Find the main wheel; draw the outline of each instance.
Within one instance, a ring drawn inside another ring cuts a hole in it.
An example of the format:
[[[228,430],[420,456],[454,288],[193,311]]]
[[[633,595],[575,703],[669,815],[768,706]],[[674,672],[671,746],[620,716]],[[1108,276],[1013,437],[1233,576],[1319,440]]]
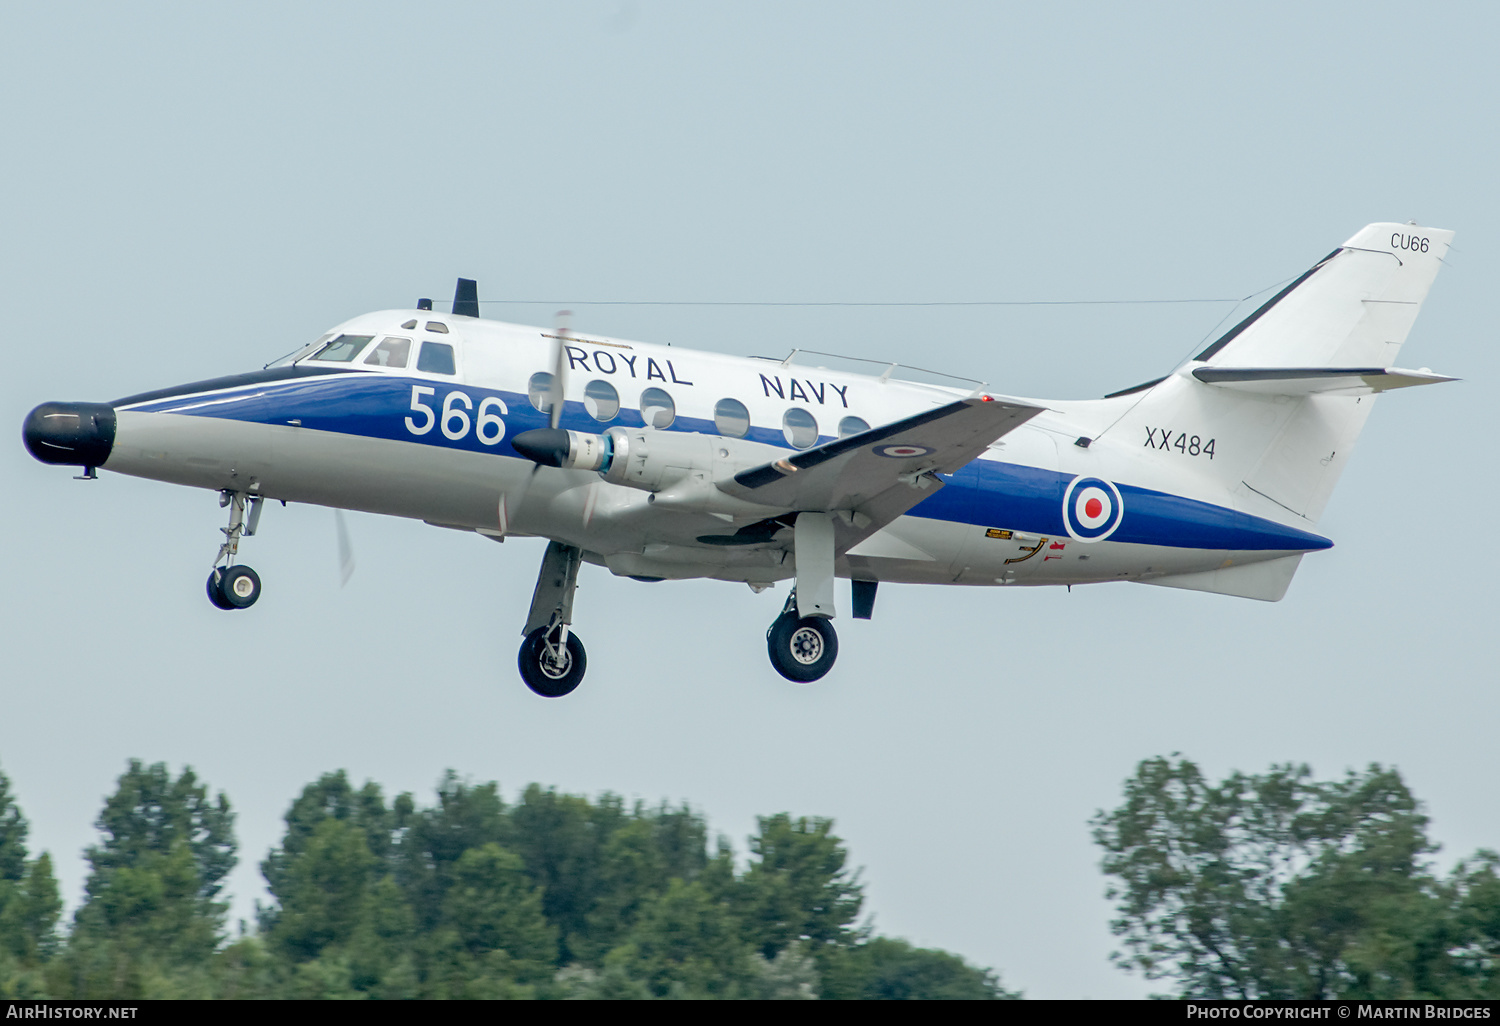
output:
[[[831,669],[837,657],[838,647],[836,634],[829,620],[815,617],[799,618],[794,615],[782,615],[773,622],[767,632],[768,653],[775,669],[786,679],[800,683],[808,683],[820,679]]]
[[[229,610],[234,608],[225,599],[221,589],[222,578],[225,570],[216,567],[210,574],[207,580],[206,590],[208,599],[217,608],[223,610]]]
[[[555,638],[556,628],[541,627],[531,632],[520,647],[518,662],[519,671],[527,686],[539,696],[552,698],[565,696],[577,688],[586,671],[586,653],[576,634],[569,631],[565,645],[559,646],[548,637]]]
[[[218,590],[227,608],[240,609],[248,608],[256,602],[261,592],[261,583],[257,573],[247,566],[237,565],[215,573],[220,573]]]

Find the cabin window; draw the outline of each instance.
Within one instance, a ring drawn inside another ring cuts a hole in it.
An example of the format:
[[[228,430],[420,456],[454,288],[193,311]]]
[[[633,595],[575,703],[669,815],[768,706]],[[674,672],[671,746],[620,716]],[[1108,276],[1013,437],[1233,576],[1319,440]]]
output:
[[[750,422],[748,410],[742,402],[732,398],[725,398],[718,401],[714,410],[714,425],[719,434],[726,437],[743,438],[749,432]]]
[[[787,410],[783,418],[783,433],[788,443],[798,449],[809,448],[818,441],[818,427],[814,416],[804,409],[794,407]]]
[[[419,371],[449,375],[456,373],[453,347],[449,344],[430,341],[423,341],[417,365]]]
[[[351,362],[367,344],[373,340],[373,336],[339,335],[310,358],[315,361],[332,362]]]
[[[425,326],[427,331],[445,334],[449,332],[448,326],[442,322],[432,321],[428,321]]]
[[[597,421],[606,422],[612,420],[619,414],[620,402],[617,390],[607,381],[596,379],[587,384],[584,394],[584,405],[590,416]]]
[[[530,377],[528,385],[528,398],[532,406],[538,411],[545,414],[549,413],[551,409],[551,392],[553,381],[553,375],[549,372],[537,372]]]
[[[641,416],[646,426],[658,429],[666,429],[675,421],[675,403],[667,392],[659,388],[652,387],[643,391],[640,401]]]
[[[859,417],[853,416],[846,416],[840,420],[838,427],[838,438],[845,438],[868,431],[870,427],[866,421]]]
[[[365,365],[370,365],[393,368],[405,368],[408,362],[411,343],[411,339],[400,337],[387,337],[381,341],[364,361]]]

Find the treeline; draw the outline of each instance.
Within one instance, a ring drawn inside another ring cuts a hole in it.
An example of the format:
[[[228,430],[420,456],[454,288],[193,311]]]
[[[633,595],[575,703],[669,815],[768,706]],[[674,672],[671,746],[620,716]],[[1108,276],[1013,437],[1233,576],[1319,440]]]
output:
[[[27,825],[4,776],[0,774],[0,998],[1012,998],[992,971],[971,966],[956,955],[877,936],[860,925],[863,889],[829,820],[762,817],[743,869],[722,837],[711,849],[705,820],[687,807],[629,805],[608,793],[593,801],[532,784],[514,805],[503,801],[496,783],[473,785],[448,774],[431,806],[421,807],[406,793],[389,801],[373,782],[356,789],[341,771],[311,783],[291,805],[282,842],[260,865],[274,901],[230,938],[223,884],[237,856],[230,803],[186,770],[174,779],[164,765],[132,762],[95,822],[101,839],[84,853],[90,868],[83,901],[65,930],[51,859],[27,854]]]
[[[1335,781],[1316,781],[1306,766],[1278,765],[1262,776],[1234,773],[1215,785],[1190,760],[1146,759],[1126,785],[1123,805],[1094,819],[1095,840],[1104,850],[1103,868],[1115,881],[1109,893],[1119,904],[1113,931],[1125,941],[1116,962],[1151,979],[1171,981],[1179,998],[1297,999],[1500,998],[1500,853],[1482,849],[1445,875],[1434,869],[1426,816],[1396,770],[1377,766]]]

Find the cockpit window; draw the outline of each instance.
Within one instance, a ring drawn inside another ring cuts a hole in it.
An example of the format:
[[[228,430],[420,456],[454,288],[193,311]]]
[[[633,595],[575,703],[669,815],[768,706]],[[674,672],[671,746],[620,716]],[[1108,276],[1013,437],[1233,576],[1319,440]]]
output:
[[[442,322],[432,321],[428,321],[425,326],[427,331],[445,334],[449,332],[448,326]]]
[[[341,335],[328,343],[310,359],[323,362],[350,362],[372,341],[374,336],[349,335]]]
[[[375,347],[364,361],[364,364],[394,368],[405,368],[408,362],[411,343],[411,339],[400,337],[386,337]]]
[[[417,319],[412,319],[403,323],[400,327],[404,330],[414,330],[417,326]]]
[[[423,341],[421,348],[416,370],[453,376],[456,372],[453,347],[449,344],[430,341]]]

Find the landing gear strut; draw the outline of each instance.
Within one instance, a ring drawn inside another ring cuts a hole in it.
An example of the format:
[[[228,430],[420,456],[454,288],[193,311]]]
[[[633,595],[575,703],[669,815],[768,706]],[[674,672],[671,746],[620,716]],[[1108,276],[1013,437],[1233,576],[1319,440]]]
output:
[[[775,669],[786,679],[799,683],[809,683],[825,676],[835,663],[838,650],[837,636],[830,621],[824,617],[799,617],[795,589],[781,613],[767,630],[768,654]]]
[[[260,496],[247,497],[245,493],[226,491],[220,495],[220,504],[230,509],[229,526],[221,529],[225,537],[207,581],[207,594],[210,601],[217,608],[227,610],[248,608],[256,602],[261,592],[261,582],[254,570],[247,566],[234,564],[240,538],[253,536],[257,527],[263,500]]]
[[[571,631],[572,607],[582,550],[553,541],[549,543],[540,570],[518,657],[518,667],[523,680],[534,693],[547,698],[562,697],[572,692],[582,680],[586,669],[586,655],[583,645]]]

